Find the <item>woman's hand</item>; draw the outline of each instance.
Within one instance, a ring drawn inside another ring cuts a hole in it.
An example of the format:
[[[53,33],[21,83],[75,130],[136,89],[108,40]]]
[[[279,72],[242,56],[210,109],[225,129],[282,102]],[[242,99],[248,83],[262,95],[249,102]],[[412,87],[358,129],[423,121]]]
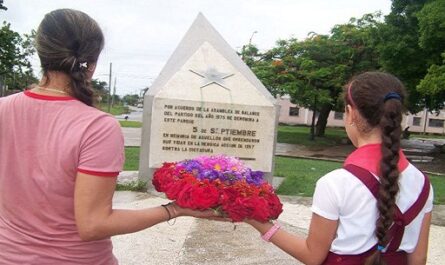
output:
[[[222,216],[220,212],[217,211],[212,209],[200,211],[201,210],[194,210],[187,208],[183,208],[179,206],[174,202],[173,202],[171,203],[170,203],[166,206],[170,212],[173,218],[181,216],[191,216],[191,217],[207,219],[221,221],[231,221],[231,220]]]

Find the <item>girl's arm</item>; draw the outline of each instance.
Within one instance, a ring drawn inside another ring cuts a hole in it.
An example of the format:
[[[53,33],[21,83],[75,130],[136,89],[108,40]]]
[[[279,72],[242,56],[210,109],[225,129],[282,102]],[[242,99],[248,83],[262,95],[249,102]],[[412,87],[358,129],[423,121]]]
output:
[[[76,178],[74,200],[75,214],[75,218],[77,226],[81,239],[86,241],[103,239],[115,235],[136,232],[168,220],[169,216],[165,208],[161,206],[137,210],[118,210],[112,209],[112,200],[116,184],[116,178],[112,177],[101,177],[82,173],[78,173]],[[193,211],[189,209],[184,209],[174,204],[167,206],[172,218],[180,216],[192,216],[206,218],[216,217],[212,211]]]
[[[408,256],[408,265],[422,265],[426,264],[427,259],[428,243],[429,233],[431,221],[431,216],[432,216],[431,212],[425,214],[423,220],[418,242],[416,247],[413,253],[409,253]]]
[[[338,222],[337,220],[330,220],[322,217],[314,213],[312,216],[308,237],[305,239],[289,233],[280,228],[271,238],[270,241],[271,242],[284,251],[305,264],[313,265],[311,264],[320,264],[324,261],[330,249],[333,240],[334,240],[337,228]],[[270,223],[261,223],[254,220],[246,221],[262,234],[264,234],[274,225]]]

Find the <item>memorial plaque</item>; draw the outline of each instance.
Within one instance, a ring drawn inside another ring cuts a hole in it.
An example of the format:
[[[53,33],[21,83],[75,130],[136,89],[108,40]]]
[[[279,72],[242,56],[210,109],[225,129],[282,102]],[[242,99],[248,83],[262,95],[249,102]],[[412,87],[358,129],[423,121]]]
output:
[[[200,13],[197,18],[145,96],[140,165],[140,178],[145,179],[150,178],[152,169],[159,167],[166,161],[176,161],[204,154],[212,155],[224,154],[238,157],[254,169],[270,173],[272,171],[278,108],[273,97],[232,49]]]

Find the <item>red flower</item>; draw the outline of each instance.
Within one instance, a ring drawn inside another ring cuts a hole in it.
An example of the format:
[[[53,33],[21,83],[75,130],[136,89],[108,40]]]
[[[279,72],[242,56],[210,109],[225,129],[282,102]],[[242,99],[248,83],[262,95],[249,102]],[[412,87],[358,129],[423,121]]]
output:
[[[179,206],[188,208],[196,210],[204,210],[216,207],[218,205],[220,194],[217,188],[209,183],[204,182],[197,185],[193,185],[189,183],[187,183],[182,186],[182,190],[178,193],[177,202]]]
[[[222,190],[220,200],[220,204],[224,205],[229,203],[234,202],[237,197],[240,197],[239,192],[234,187],[230,186],[229,186],[227,187],[226,187]]]
[[[248,217],[250,218],[248,219],[254,219],[261,222],[267,222],[269,219],[269,210],[268,203],[264,198],[256,196],[252,197],[247,198],[246,208],[247,207],[251,208],[252,211]]]
[[[225,181],[218,179],[211,180],[188,171],[179,163],[164,163],[162,167],[155,171],[152,182],[157,191],[164,192],[169,199],[175,200],[179,206],[196,210],[204,210],[212,208],[220,208],[230,218],[235,222],[242,221],[246,219],[254,219],[261,222],[266,222],[272,219],[277,219],[282,210],[282,205],[272,186],[266,182],[258,186],[252,183],[248,183],[245,179],[233,182]]]
[[[175,164],[173,163],[164,163],[163,166],[155,171],[152,182],[155,188],[158,192],[164,192],[169,189],[169,188],[173,183],[175,180],[175,174],[174,176],[175,168]]]
[[[224,211],[228,216],[230,218],[235,222],[239,222],[244,220],[248,216],[249,216],[251,212],[250,208],[246,207],[246,198],[237,197],[234,201],[227,203],[222,205],[222,208]]]
[[[202,186],[195,186],[193,190],[192,188],[192,193],[191,195],[194,206],[195,205],[196,209],[203,210],[213,208],[217,206],[219,201],[220,194],[218,190],[215,186],[206,184]]]
[[[183,186],[182,187],[181,191],[179,191],[176,201],[177,204],[181,207],[185,208],[196,209],[192,202],[192,198],[191,194],[192,194],[193,185],[189,183],[185,182]]]
[[[187,183],[188,183],[187,180],[181,179],[180,179],[175,182],[171,183],[168,188],[164,191],[168,199],[172,200],[176,200],[177,199],[179,194]]]
[[[283,210],[282,208],[283,206],[278,197],[276,194],[270,194],[264,197],[267,201],[268,203],[268,207],[270,212],[269,219],[277,219],[280,214],[281,214]]]

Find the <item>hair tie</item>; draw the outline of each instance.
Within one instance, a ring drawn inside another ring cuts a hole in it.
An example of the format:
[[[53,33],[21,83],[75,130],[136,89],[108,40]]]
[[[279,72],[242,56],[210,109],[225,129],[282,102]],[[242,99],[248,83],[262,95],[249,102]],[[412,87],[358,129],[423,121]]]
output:
[[[389,92],[389,93],[385,95],[384,99],[384,103],[385,102],[390,99],[396,99],[400,100],[402,99],[400,95],[401,94],[399,94],[395,92]]]
[[[385,249],[385,247],[381,245],[378,245],[377,248],[377,250],[381,252],[381,251]]]
[[[79,64],[79,68],[83,68],[87,69],[88,68],[88,64],[85,60],[85,62],[80,62]]]

